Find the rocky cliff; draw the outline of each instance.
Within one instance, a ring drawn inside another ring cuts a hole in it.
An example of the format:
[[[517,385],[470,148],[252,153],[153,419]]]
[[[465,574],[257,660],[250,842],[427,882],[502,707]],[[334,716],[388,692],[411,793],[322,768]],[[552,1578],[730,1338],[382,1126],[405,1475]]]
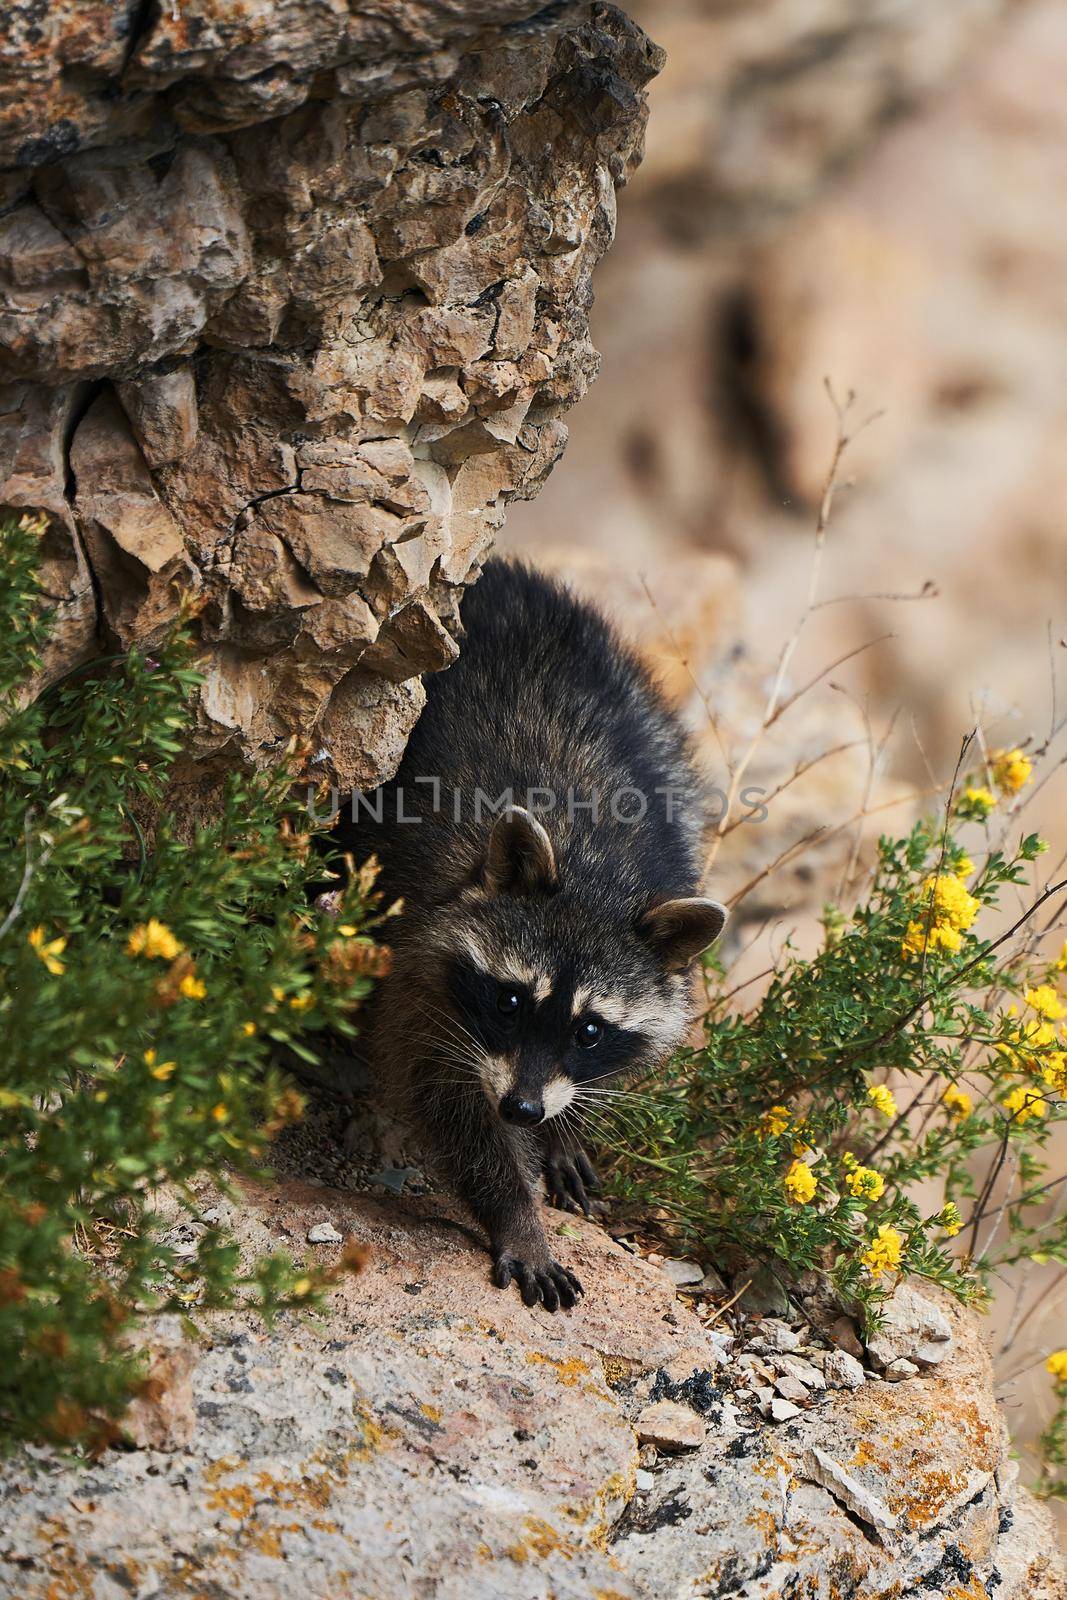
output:
[[[514,0],[343,4],[335,0],[182,0],[182,4],[13,0],[0,26],[0,505],[47,511],[46,585],[58,618],[45,675],[52,678],[107,648],[151,647],[174,619],[181,593],[197,598],[206,657],[194,754],[267,764],[297,735],[322,773],[349,785],[371,785],[393,770],[422,702],[421,674],[447,666],[457,653],[457,603],[512,498],[534,494],[565,444],[563,416],[597,371],[587,326],[591,271],[615,229],[615,192],[641,156],[646,84],[661,62],[657,48],[614,6]]]

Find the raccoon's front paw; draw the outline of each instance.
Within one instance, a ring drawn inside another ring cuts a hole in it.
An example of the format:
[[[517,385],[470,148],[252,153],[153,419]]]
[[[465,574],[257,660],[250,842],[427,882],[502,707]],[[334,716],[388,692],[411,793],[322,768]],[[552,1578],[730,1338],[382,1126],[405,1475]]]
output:
[[[556,1145],[546,1152],[544,1170],[546,1192],[549,1203],[558,1208],[574,1212],[580,1209],[588,1217],[593,1211],[588,1191],[598,1192],[600,1187],[597,1175],[581,1147],[568,1150]]]
[[[547,1254],[535,1263],[520,1258],[505,1250],[495,1257],[492,1282],[499,1288],[504,1289],[514,1280],[519,1288],[524,1303],[530,1307],[541,1302],[547,1311],[554,1312],[561,1306],[568,1309],[574,1306],[578,1297],[584,1293],[581,1283],[574,1274]]]

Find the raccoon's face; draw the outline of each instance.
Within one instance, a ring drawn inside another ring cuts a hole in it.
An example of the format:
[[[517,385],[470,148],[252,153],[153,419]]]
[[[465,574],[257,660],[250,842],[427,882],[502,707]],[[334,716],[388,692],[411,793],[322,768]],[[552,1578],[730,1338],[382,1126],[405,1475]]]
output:
[[[613,927],[600,908],[590,908],[558,881],[549,835],[531,815],[517,807],[495,823],[480,880],[448,912],[441,929],[447,999],[456,1024],[447,1030],[446,1052],[459,1070],[473,1074],[504,1121],[530,1126],[565,1112],[574,1102],[591,1103],[620,1074],[661,1063],[682,1040],[691,1014],[688,963],[721,933],[727,914],[717,902],[701,899],[670,900],[641,910],[627,926]]]

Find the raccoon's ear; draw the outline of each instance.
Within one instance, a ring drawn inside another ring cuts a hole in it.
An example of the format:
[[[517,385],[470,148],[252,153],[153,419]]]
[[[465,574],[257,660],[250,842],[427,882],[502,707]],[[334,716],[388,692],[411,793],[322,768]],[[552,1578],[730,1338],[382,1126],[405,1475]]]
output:
[[[639,932],[670,970],[680,970],[717,939],[726,923],[728,914],[726,908],[717,901],[701,897],[691,897],[665,901],[651,907],[643,916],[639,924]]]
[[[554,851],[546,830],[529,811],[520,807],[512,807],[498,818],[493,826],[481,875],[482,886],[491,894],[507,892],[527,895],[554,888],[558,881]]]

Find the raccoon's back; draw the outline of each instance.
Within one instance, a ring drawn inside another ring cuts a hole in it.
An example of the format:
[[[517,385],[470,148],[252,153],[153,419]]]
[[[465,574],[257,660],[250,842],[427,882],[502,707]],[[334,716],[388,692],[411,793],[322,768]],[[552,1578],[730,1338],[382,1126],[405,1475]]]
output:
[[[373,798],[382,811],[382,824],[359,824],[357,848],[380,851],[389,891],[415,901],[438,897],[469,873],[482,854],[493,814],[488,805],[509,791],[515,804],[525,804],[530,791],[550,791],[555,803],[539,814],[553,841],[561,876],[588,882],[591,889],[638,899],[644,892],[691,893],[696,884],[702,791],[681,725],[664,704],[642,665],[599,613],[554,580],[525,566],[493,559],[464,598],[461,613],[465,636],[457,663],[427,680],[427,700],[395,781]],[[627,821],[643,804],[647,808],[641,820]]]

